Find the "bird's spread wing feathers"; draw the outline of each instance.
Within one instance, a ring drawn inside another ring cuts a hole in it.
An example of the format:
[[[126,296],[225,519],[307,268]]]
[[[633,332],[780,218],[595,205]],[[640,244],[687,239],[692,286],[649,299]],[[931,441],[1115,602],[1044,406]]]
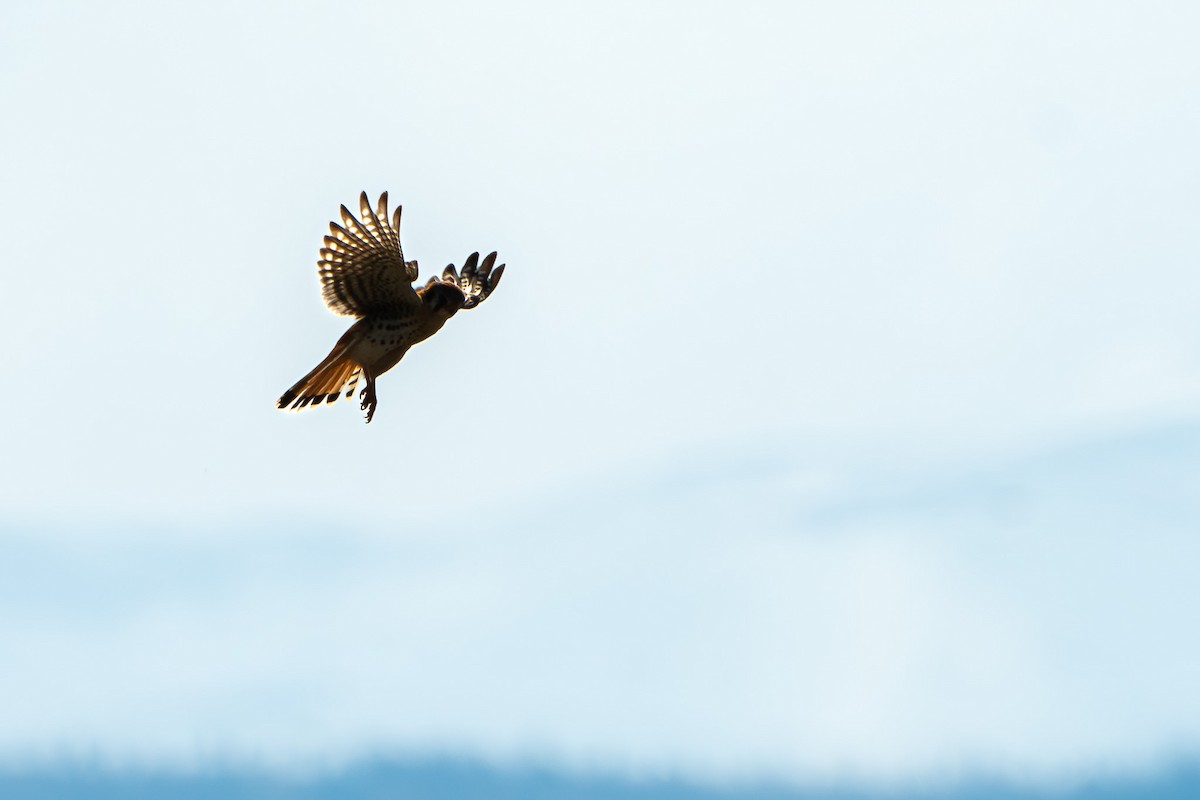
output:
[[[470,254],[459,273],[453,264],[448,265],[443,272],[441,282],[452,284],[462,291],[465,298],[463,309],[470,309],[480,304],[494,291],[502,276],[505,267],[504,263],[493,269],[497,256],[497,252],[492,252],[479,263],[479,253]],[[437,277],[432,277],[426,286],[438,281]]]
[[[398,235],[402,208],[397,207],[392,218],[388,217],[386,192],[380,195],[377,210],[373,210],[364,191],[360,196],[360,221],[343,205],[341,209],[342,224],[330,222],[331,235],[325,237],[318,264],[324,300],[333,311],[341,315],[364,316],[370,313],[392,314],[399,313],[420,303],[412,283],[417,277],[417,262],[405,262]]]

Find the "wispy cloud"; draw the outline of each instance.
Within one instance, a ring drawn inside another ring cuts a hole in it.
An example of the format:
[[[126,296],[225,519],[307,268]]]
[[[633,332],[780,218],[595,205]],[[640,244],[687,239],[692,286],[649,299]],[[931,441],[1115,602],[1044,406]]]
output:
[[[222,531],[49,531],[0,538],[2,632],[7,652],[0,749],[8,760],[101,752],[118,762],[196,764],[214,755],[276,764],[339,763],[379,751],[465,752],[503,761],[532,757],[644,775],[678,770],[704,778],[899,781],[982,773],[1023,781],[1063,780],[1100,771],[1153,768],[1200,746],[1191,666],[1200,656],[1190,631],[1200,622],[1191,571],[1200,551],[1192,533],[1200,433],[1185,426],[919,476],[863,464],[833,476],[802,460],[748,454],[754,470],[720,455],[730,470],[661,465],[489,520],[331,531],[232,527]]]

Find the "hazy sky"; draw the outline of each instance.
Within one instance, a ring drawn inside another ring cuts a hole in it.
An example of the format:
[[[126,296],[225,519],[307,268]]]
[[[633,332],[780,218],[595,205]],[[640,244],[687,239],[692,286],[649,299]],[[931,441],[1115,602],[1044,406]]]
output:
[[[376,751],[455,752],[713,774],[779,774],[798,780],[984,772],[1051,777],[1104,768],[1144,768],[1200,749],[1194,573],[1200,453],[1197,214],[1200,210],[1200,12],[1191,4],[422,4],[38,4],[9,9],[0,32],[0,219],[7,242],[0,481],[0,708],[0,761],[85,752],[132,760],[351,758]],[[457,317],[379,382],[380,411],[367,427],[353,404],[283,415],[273,400],[325,354],[348,323],[323,309],[314,264],[328,220],[365,190],[404,205],[402,242],[425,274],[495,248],[509,267],[494,299]]]

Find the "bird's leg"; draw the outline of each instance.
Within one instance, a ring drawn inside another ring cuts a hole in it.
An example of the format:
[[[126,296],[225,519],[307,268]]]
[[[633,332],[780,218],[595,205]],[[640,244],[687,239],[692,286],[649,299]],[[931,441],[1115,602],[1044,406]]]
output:
[[[366,384],[360,395],[362,400],[360,408],[366,412],[366,422],[368,423],[372,420],[377,404],[377,399],[374,376],[368,371],[364,369],[364,376],[366,379]]]

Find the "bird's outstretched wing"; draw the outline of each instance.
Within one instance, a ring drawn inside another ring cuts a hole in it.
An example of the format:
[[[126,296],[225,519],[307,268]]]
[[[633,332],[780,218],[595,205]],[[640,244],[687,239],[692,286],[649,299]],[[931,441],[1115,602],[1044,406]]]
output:
[[[497,256],[497,252],[492,252],[479,263],[479,253],[470,254],[459,273],[453,264],[448,265],[443,272],[441,281],[455,285],[463,292],[465,299],[463,309],[470,309],[480,304],[492,293],[502,277],[505,265],[503,264],[493,269]],[[431,278],[430,283],[435,282],[437,278]]]
[[[318,264],[324,301],[337,314],[363,317],[368,314],[397,314],[421,303],[411,283],[417,278],[417,262],[405,262],[398,235],[402,208],[397,207],[392,218],[388,217],[386,192],[380,195],[376,212],[372,210],[365,192],[360,195],[360,221],[343,205],[341,209],[342,224],[330,222],[331,235],[325,237]]]

